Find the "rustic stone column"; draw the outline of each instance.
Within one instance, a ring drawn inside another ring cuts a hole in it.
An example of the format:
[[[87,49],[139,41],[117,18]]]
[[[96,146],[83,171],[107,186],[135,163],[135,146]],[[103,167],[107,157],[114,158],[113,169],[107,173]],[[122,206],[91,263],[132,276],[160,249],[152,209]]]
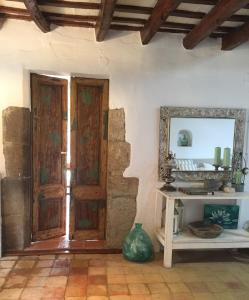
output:
[[[30,121],[30,111],[28,108],[16,107],[9,107],[3,111],[2,119],[3,123],[3,149],[5,160],[6,178],[2,179],[2,212],[3,248],[4,251],[13,250],[23,250],[25,246],[27,246],[30,240],[30,185],[31,146],[30,138],[31,134]]]
[[[136,200],[138,189],[138,179],[130,177],[127,178],[123,177],[123,173],[130,163],[130,144],[125,141],[125,114],[123,109],[109,110],[109,131],[108,154],[107,200],[107,227],[106,234],[107,246],[110,248],[121,248],[124,239],[133,225],[136,214]]]

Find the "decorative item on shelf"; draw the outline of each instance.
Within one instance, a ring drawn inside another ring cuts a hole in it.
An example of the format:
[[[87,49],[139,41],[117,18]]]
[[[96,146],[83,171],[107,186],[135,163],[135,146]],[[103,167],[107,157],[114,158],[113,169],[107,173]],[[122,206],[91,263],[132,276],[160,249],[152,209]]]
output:
[[[220,166],[221,166],[221,147],[215,147],[214,152],[214,159],[213,166],[215,167],[215,171],[218,171]]]
[[[173,225],[173,234],[178,234],[179,232],[179,214],[175,206],[174,210]]]
[[[243,226],[243,229],[247,231],[248,233],[249,231],[249,220],[245,222]]]
[[[130,261],[141,262],[145,262],[150,260],[153,259],[154,255],[153,245],[151,240],[149,236],[142,228],[142,224],[136,222],[135,227],[135,228],[131,230],[125,239],[123,245],[122,249],[123,255],[126,259]]]
[[[227,147],[228,148],[224,148],[223,157],[222,165],[223,169],[224,169],[228,168],[229,170],[231,163],[231,148]]]
[[[188,224],[188,228],[190,229],[193,234],[200,238],[215,238],[219,236],[223,231],[223,227],[219,225],[204,221],[198,221]]]
[[[182,232],[183,231],[184,223],[184,206],[183,202],[179,199],[178,199],[176,200],[175,201],[175,208],[178,213],[178,232]]]
[[[173,191],[177,190],[170,184],[172,183],[176,180],[175,179],[172,175],[172,169],[175,169],[176,167],[175,155],[171,152],[169,152],[169,153],[165,160],[164,170],[164,174],[163,178],[165,182],[165,185],[160,189],[163,191]]]
[[[220,188],[222,184],[220,180],[214,179],[205,179],[204,182],[204,189],[205,189],[211,192],[214,191],[219,191]]]
[[[231,187],[231,174],[230,169],[231,171],[230,167],[224,166],[222,166],[224,174],[223,175],[222,182],[222,186],[220,188],[221,191],[226,191],[224,190],[228,187]]]
[[[237,229],[238,225],[239,211],[239,206],[237,205],[230,205],[210,204],[205,204],[204,207],[204,221],[214,223],[212,224],[217,224],[221,226],[225,229]]]
[[[185,130],[180,130],[178,133],[178,135],[177,146],[182,147],[191,147],[192,145],[192,135],[191,131],[187,130],[183,129]]]
[[[245,158],[244,158],[242,153],[241,152],[237,155],[235,155],[234,160],[235,160],[236,168],[233,175],[233,181],[232,179],[233,184],[233,188],[234,186],[236,192],[242,192],[244,191],[245,179],[246,175],[248,174],[249,170],[247,167]],[[239,162],[241,163],[238,163]]]

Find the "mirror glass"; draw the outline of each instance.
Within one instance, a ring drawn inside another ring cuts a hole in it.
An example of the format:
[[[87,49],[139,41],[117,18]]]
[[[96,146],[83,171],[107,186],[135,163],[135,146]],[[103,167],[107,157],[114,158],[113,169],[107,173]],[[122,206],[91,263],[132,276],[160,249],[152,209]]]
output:
[[[227,158],[225,158],[225,162],[231,165],[231,161],[233,153],[235,124],[235,119],[207,118],[192,118],[174,117],[170,119],[170,137],[169,150],[176,154],[177,171],[214,171],[215,169],[214,165],[215,151],[215,147],[221,147],[220,152],[221,164],[223,164],[224,150],[226,148],[230,148],[230,150],[225,150]],[[220,172],[224,169],[219,168]],[[216,152],[219,152],[219,148]],[[219,158],[219,153],[217,154]]]

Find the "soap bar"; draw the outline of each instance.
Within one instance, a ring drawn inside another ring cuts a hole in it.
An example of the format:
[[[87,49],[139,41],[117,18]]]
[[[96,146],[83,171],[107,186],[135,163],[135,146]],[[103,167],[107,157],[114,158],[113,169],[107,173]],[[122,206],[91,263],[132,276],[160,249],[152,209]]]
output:
[[[225,187],[224,190],[225,193],[234,193],[235,192],[235,188],[231,187]]]

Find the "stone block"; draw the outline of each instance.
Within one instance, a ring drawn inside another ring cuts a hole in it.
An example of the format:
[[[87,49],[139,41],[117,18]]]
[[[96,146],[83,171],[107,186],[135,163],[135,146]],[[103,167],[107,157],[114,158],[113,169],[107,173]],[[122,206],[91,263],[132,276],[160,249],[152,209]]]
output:
[[[107,234],[106,238],[107,242],[107,247],[112,248],[116,248],[120,249],[125,238],[131,229],[136,215],[136,199],[129,197],[120,197],[118,198],[109,198],[107,205]]]
[[[107,192],[108,190],[108,197],[113,197],[111,198],[118,197],[131,197],[135,198],[137,196],[138,190],[138,186],[139,182],[138,178],[130,177],[124,178],[126,177],[120,176],[109,176],[108,181]]]
[[[125,116],[124,109],[114,109],[109,111],[109,138],[108,136],[109,141],[125,141]]]
[[[24,220],[24,216],[22,215],[10,215],[8,216],[3,216],[2,225],[2,233],[3,241],[2,239],[3,245],[3,251],[15,250],[22,250],[25,248],[24,241],[24,232],[23,228]]]
[[[7,142],[3,144],[3,151],[5,159],[5,163],[6,173],[7,177],[26,177],[30,176],[30,171],[31,165],[30,167],[31,159],[30,146],[28,145],[12,143],[13,142]]]
[[[3,248],[5,251],[10,250],[22,250],[29,244],[31,237],[31,210],[30,187],[30,182],[26,179],[21,179],[5,178],[1,180],[2,186],[2,194],[1,198],[2,202],[2,213],[3,235]]]
[[[108,145],[108,172],[112,173],[113,172],[120,172],[121,175],[129,165],[130,163],[130,144],[126,142],[109,142]]]
[[[28,145],[30,145],[30,127],[31,129],[30,122],[30,111],[28,108],[20,107],[8,107],[8,108],[4,110],[2,114],[3,122],[3,142],[10,142]]]

